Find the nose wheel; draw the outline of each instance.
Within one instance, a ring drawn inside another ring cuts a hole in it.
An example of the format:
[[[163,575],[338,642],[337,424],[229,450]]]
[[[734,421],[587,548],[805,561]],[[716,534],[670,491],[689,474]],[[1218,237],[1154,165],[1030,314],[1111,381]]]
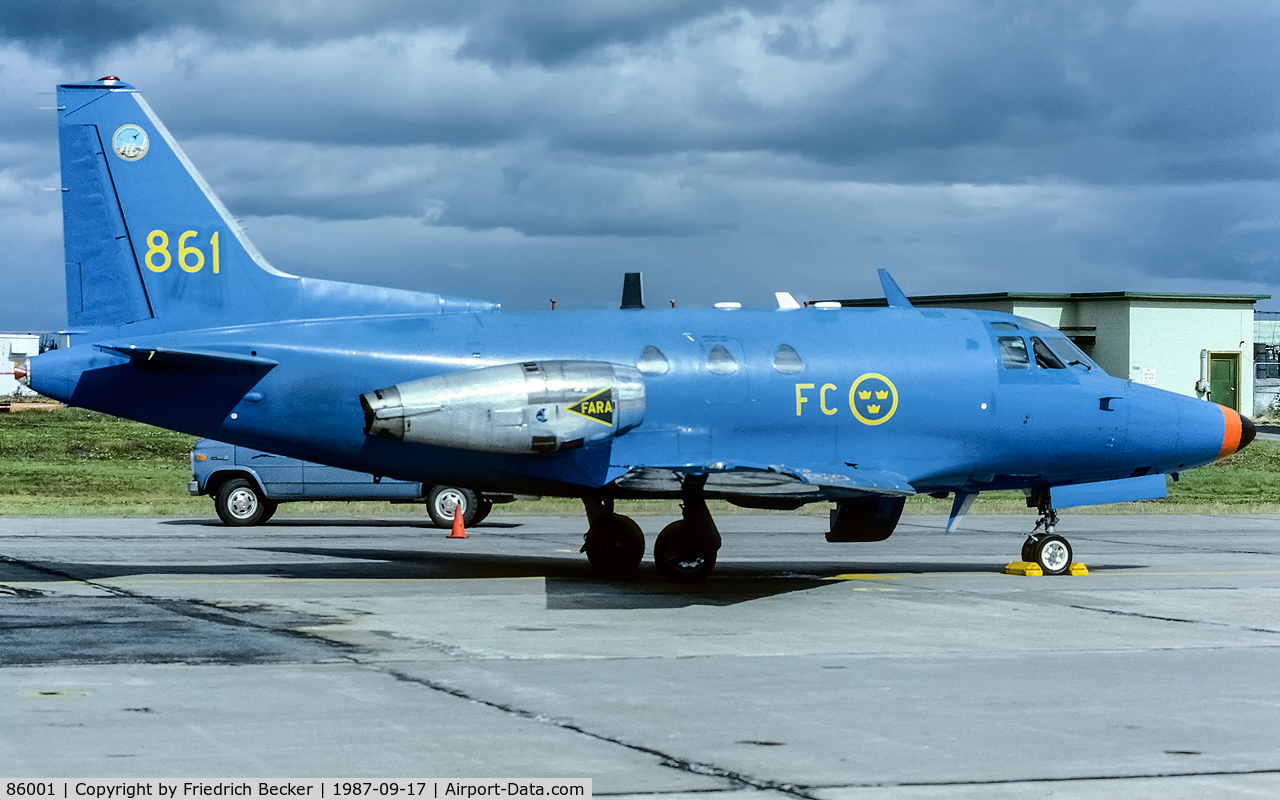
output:
[[[1044,492],[1039,498],[1039,515],[1034,529],[1022,546],[1022,561],[1036,563],[1041,569],[1044,575],[1054,575],[1065,574],[1070,570],[1073,554],[1069,542],[1063,537],[1055,533],[1059,518],[1048,500],[1048,492]]]
[[[1062,536],[1055,534],[1031,534],[1022,546],[1022,561],[1035,563],[1039,565],[1044,575],[1053,575],[1064,574],[1069,571],[1072,561],[1072,550],[1068,541]]]

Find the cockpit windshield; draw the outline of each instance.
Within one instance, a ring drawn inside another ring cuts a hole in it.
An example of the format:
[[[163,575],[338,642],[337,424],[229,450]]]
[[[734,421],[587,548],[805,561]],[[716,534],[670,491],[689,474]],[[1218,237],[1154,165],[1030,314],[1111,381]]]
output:
[[[1048,369],[1066,369],[1065,365],[1048,347],[1040,337],[1032,337],[1031,341],[1036,363],[1038,367]]]
[[[1050,338],[1045,340],[1045,344],[1060,360],[1070,366],[1082,366],[1088,371],[1098,366],[1074,344],[1068,338]]]

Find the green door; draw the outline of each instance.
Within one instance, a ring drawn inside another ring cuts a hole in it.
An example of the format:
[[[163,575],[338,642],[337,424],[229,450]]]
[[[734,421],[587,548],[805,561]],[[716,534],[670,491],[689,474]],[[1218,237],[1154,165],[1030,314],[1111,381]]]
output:
[[[1237,354],[1229,355],[1210,355],[1210,400],[1231,409],[1238,410],[1238,366],[1239,362]]]

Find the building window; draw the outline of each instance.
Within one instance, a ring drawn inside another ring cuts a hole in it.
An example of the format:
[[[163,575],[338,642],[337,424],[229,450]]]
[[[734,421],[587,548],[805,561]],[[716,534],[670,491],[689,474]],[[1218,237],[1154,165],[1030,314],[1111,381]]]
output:
[[[669,364],[667,360],[660,350],[653,346],[646,346],[642,352],[637,367],[642,373],[651,374],[664,374],[668,372],[669,368]]]
[[[778,347],[773,360],[773,368],[780,373],[789,374],[800,373],[804,368],[804,363],[796,351],[790,345],[783,344]]]

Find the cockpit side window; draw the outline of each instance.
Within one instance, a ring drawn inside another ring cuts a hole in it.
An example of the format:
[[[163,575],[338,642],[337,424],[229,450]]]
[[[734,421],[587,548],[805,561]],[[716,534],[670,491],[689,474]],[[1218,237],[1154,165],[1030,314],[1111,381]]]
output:
[[[1028,354],[1025,342],[1021,337],[999,337],[998,341],[1003,367],[1007,369],[1029,369],[1030,365]]]
[[[1038,367],[1048,369],[1065,369],[1065,365],[1048,347],[1039,337],[1032,337],[1031,340],[1033,352],[1035,356],[1036,363]]]

